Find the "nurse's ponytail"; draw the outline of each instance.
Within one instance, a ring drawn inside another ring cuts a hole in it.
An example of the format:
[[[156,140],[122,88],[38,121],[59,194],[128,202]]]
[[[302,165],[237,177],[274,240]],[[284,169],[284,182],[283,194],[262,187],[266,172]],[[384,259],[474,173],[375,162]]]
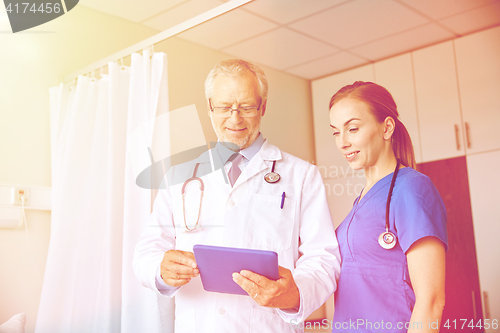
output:
[[[352,84],[345,86],[332,96],[329,106],[329,110],[335,104],[341,100],[348,97],[357,99],[369,105],[372,112],[377,121],[381,123],[389,116],[393,118],[395,122],[395,129],[392,138],[392,147],[396,158],[400,159],[401,163],[406,166],[417,169],[413,147],[410,136],[405,126],[399,119],[399,115],[396,104],[391,94],[383,87],[372,82],[367,82],[357,81]]]

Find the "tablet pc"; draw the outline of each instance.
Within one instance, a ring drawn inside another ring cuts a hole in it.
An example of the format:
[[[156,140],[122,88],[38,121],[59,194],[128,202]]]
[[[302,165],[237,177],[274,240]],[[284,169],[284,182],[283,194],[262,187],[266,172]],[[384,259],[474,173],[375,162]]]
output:
[[[269,279],[275,280],[279,280],[278,265],[278,257],[276,252],[270,251],[247,249],[225,247],[202,245],[195,245],[193,248],[194,255],[199,269],[203,287],[206,291],[224,293],[243,295],[248,295],[240,286],[233,281],[232,274],[244,270],[248,270],[264,276]]]

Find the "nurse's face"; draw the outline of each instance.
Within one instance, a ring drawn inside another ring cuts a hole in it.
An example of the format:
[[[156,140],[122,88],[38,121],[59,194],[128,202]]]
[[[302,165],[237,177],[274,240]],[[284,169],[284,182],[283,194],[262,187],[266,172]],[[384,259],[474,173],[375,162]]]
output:
[[[337,147],[349,164],[354,170],[365,169],[373,167],[378,167],[390,148],[390,135],[388,142],[386,139],[386,129],[384,123],[379,123],[375,118],[370,110],[369,105],[359,100],[347,97],[334,104],[330,110],[330,126],[332,127]]]

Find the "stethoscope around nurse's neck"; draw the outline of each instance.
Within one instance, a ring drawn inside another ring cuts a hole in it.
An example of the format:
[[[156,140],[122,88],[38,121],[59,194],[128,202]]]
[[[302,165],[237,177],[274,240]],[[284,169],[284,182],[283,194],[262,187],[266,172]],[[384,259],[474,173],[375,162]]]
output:
[[[386,231],[379,235],[378,241],[381,247],[385,249],[390,249],[394,248],[397,242],[397,238],[396,235],[389,231],[389,220],[390,204],[393,190],[396,178],[399,171],[400,162],[397,158],[397,164],[393,174],[390,187],[386,204],[385,227]]]

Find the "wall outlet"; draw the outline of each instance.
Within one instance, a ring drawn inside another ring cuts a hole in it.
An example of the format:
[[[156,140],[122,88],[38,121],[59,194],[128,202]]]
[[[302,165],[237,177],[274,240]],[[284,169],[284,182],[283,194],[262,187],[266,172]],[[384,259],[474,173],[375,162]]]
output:
[[[24,205],[26,206],[27,203],[29,198],[29,189],[26,187],[12,187],[11,202],[12,205],[22,206],[21,196],[22,198],[24,195]]]

